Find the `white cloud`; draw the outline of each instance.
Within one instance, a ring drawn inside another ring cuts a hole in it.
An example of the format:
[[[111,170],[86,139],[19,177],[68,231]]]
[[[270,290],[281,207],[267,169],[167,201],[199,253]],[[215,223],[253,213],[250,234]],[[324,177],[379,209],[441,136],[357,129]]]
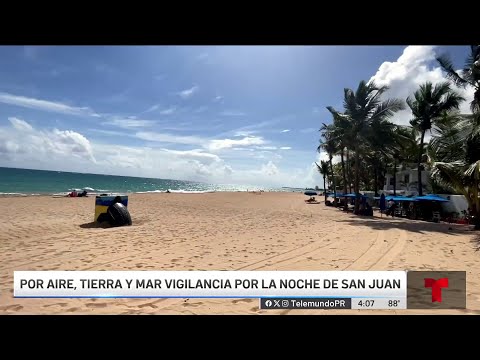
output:
[[[290,132],[290,129],[285,129],[281,131],[281,133],[285,133]]]
[[[261,145],[265,143],[265,140],[261,137],[249,136],[242,139],[231,139],[211,140],[207,147],[211,151],[216,151],[224,149],[228,149],[233,147],[242,146]]]
[[[399,98],[405,101],[408,96],[412,96],[419,86],[427,81],[433,82],[433,84],[447,80],[439,65],[435,60],[435,46],[408,46],[404,50],[401,56],[394,62],[384,62],[379,68],[376,74],[369,80],[374,80],[377,85],[385,85],[390,87],[384,96],[390,98]],[[392,121],[398,124],[407,125],[412,117],[410,109],[408,108],[395,114]],[[473,89],[462,90],[452,85],[452,88],[465,96],[468,100],[462,104],[461,109],[463,111],[468,110],[469,104],[473,96]]]
[[[258,146],[256,147],[255,148],[255,149],[264,150],[277,150],[277,147],[275,146]]]
[[[212,100],[215,102],[220,102],[223,98],[224,97],[219,95],[217,96]]]
[[[31,125],[27,122],[21,119],[14,117],[9,117],[8,119],[14,128],[20,131],[27,131],[25,132],[33,131],[33,129]]]
[[[132,134],[119,131],[110,130],[96,129],[87,129],[86,131],[105,135],[120,136],[132,136],[130,135]]]
[[[262,165],[261,171],[264,175],[271,176],[277,175],[279,174],[279,170],[275,164],[271,161],[270,161],[266,164]]]
[[[244,112],[232,110],[228,110],[220,113],[220,115],[225,116],[245,116],[246,114]]]
[[[247,137],[257,132],[255,131],[238,131],[233,134],[234,137]]]
[[[137,132],[134,136],[140,139],[149,141],[165,143],[183,144],[194,145],[200,145],[205,143],[205,139],[199,137],[193,136],[181,136],[163,133],[149,132]]]
[[[175,107],[172,107],[165,109],[161,111],[160,112],[161,115],[169,115],[173,114],[176,110],[176,108]]]
[[[0,93],[0,102],[11,105],[34,109],[71,115],[86,116],[91,116],[100,117],[93,110],[87,107],[75,107],[64,104],[59,102],[55,102],[21,96],[11,94],[7,93]]]
[[[149,120],[136,119],[135,117],[126,118],[122,118],[114,117],[107,121],[103,122],[102,121],[102,125],[108,125],[115,126],[126,129],[133,129],[143,127],[147,127],[151,126],[155,124],[155,121]]]
[[[159,104],[156,104],[150,107],[142,113],[144,113],[152,112],[158,110],[160,106]]]
[[[176,107],[172,106],[173,107],[166,108],[158,112],[159,114],[164,115],[169,115],[173,114],[177,110]],[[159,110],[161,106],[160,104],[156,104],[146,109],[148,110],[143,111],[142,114],[152,112],[154,112]]]
[[[0,150],[0,152],[6,153],[8,158],[14,162],[10,165],[20,166],[25,160],[34,167],[42,163],[67,163],[72,156],[76,159],[96,163],[91,144],[87,138],[77,132],[69,130],[63,131],[56,129],[49,131],[34,131],[33,127],[26,121],[16,118],[9,118],[12,127],[0,128],[0,142],[5,144]]]
[[[318,185],[319,181],[309,182],[307,177],[309,168],[296,168],[298,161],[293,162],[293,167],[284,162],[291,161],[291,157],[300,158],[308,158],[308,152],[290,153],[283,158],[273,150],[279,150],[274,146],[263,145],[264,140],[260,138],[250,137],[212,141],[211,139],[195,137],[181,137],[169,134],[160,134],[149,132],[135,132],[126,135],[152,141],[192,145],[196,149],[184,150],[153,147],[109,144],[93,142],[84,135],[74,131],[61,129],[48,130],[36,129],[27,121],[12,117],[7,126],[0,126],[0,166],[9,166],[44,169],[152,177],[219,183],[254,185],[261,187],[297,185],[301,187]],[[220,152],[210,151],[210,148],[223,150]]]
[[[282,147],[279,148],[282,150],[290,150],[293,148],[286,146]]]
[[[195,85],[194,86],[188,89],[183,90],[179,92],[178,91],[178,95],[184,99],[188,99],[189,98],[197,92],[198,92],[199,88],[199,86]]]

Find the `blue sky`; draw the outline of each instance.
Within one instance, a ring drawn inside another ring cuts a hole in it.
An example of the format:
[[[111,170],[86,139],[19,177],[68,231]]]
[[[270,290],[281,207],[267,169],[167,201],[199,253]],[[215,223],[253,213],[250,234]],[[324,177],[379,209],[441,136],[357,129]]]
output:
[[[309,187],[322,184],[313,164],[326,155],[316,153],[320,125],[331,118],[325,107],[331,105],[341,110],[344,87],[356,87],[360,80],[373,79],[392,88],[387,96],[406,98],[422,81],[443,81],[443,75],[433,59],[436,53],[449,52],[458,67],[462,66],[468,47],[400,46],[205,46],[93,46],[60,47],[6,46],[0,48],[0,166],[19,167],[192,180],[219,183]],[[391,120],[400,123],[408,121],[410,114],[403,112]]]

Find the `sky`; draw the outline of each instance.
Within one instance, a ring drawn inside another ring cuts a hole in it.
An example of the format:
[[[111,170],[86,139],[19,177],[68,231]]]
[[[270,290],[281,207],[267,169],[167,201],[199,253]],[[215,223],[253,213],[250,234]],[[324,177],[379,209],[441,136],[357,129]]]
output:
[[[326,154],[317,152],[320,125],[332,122],[327,106],[342,110],[343,88],[355,88],[361,80],[374,80],[379,84],[391,87],[384,96],[405,99],[425,81],[439,82],[446,79],[435,60],[435,54],[449,53],[456,67],[462,67],[469,50],[467,46],[177,46],[0,46],[0,166],[49,170],[148,177],[226,184],[305,187],[324,186],[314,162],[326,158]],[[394,123],[408,124],[410,113],[406,109],[391,118]],[[472,88],[461,91],[468,99],[472,99]],[[467,101],[461,110],[469,111]]]

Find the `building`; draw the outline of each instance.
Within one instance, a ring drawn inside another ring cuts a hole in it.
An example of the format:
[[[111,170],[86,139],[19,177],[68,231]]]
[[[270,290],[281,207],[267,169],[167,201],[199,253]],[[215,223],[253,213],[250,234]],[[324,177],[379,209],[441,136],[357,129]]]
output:
[[[415,196],[418,195],[418,173],[417,169],[406,169],[397,171],[396,176],[396,193],[408,196],[411,195]],[[431,192],[429,179],[430,175],[429,171],[423,170],[421,174],[422,178],[422,182],[423,194]],[[390,194],[393,193],[394,187],[394,178],[393,174],[387,174],[385,178],[384,193]]]

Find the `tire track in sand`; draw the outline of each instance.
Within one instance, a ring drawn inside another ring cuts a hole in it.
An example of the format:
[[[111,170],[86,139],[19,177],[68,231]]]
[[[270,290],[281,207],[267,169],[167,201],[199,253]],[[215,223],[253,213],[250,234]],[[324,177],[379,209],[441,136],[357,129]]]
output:
[[[403,230],[395,230],[400,232],[400,236],[397,238],[392,246],[388,247],[385,237],[385,230],[381,230],[374,242],[369,246],[365,252],[352,263],[343,269],[342,271],[353,270],[370,270],[374,268],[380,270],[385,270],[389,263],[393,261],[397,255],[401,252],[406,244],[406,232]],[[287,309],[279,313],[285,315],[291,312],[292,309]],[[350,268],[354,267],[354,269]]]
[[[405,230],[395,229],[392,231],[381,230],[373,244],[358,258],[352,263],[343,269],[343,271],[350,270],[370,270],[374,268],[380,270],[386,269],[387,267],[403,249],[406,244],[406,235]],[[393,234],[398,234],[392,245],[389,246],[389,242],[386,238],[386,234],[392,235]]]
[[[380,259],[368,268],[369,271],[373,269],[377,270],[386,270],[388,266],[401,252],[405,246],[407,242],[407,235],[405,231],[399,229],[396,231],[401,233],[395,242]]]
[[[322,240],[334,235],[338,234],[339,229],[337,223],[332,221],[334,227],[333,231],[326,234],[319,239],[293,249],[259,260],[235,269],[234,271],[247,270],[256,270],[292,260],[331,245],[344,240],[340,238],[324,243]],[[169,307],[182,303],[185,299],[178,299],[166,298],[161,307],[158,307],[155,311],[156,313]],[[273,263],[268,263],[268,260],[281,258]],[[283,256],[287,256],[286,258],[282,258]],[[319,241],[322,241],[319,246]]]

